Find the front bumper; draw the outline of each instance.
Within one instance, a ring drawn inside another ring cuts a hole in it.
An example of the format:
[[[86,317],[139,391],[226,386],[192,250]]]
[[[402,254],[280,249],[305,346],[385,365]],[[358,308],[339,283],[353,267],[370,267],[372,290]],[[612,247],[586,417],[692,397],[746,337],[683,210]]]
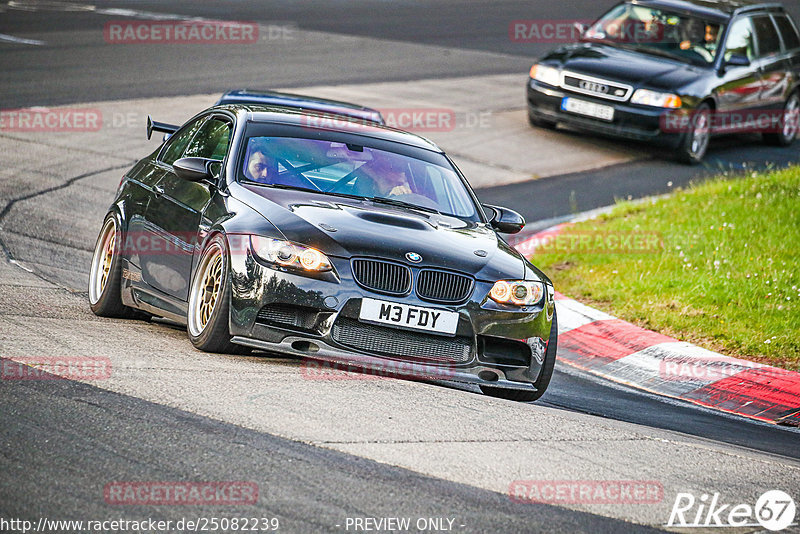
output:
[[[658,108],[650,108],[597,98],[589,95],[569,92],[559,88],[546,85],[529,78],[526,88],[529,114],[533,117],[552,122],[559,122],[572,127],[614,137],[639,141],[648,141],[672,148],[677,147],[681,140],[681,135],[663,132],[661,128],[662,120],[665,110]],[[615,108],[613,122],[596,119],[564,111],[560,108],[563,100],[566,96]]]
[[[349,259],[331,258],[335,272],[313,277],[265,265],[249,254],[231,257],[231,283],[230,330],[235,343],[265,350],[331,362],[344,367],[353,366],[374,371],[379,375],[426,380],[445,380],[498,387],[533,390],[544,363],[554,310],[553,293],[548,290],[541,304],[521,309],[511,309],[499,305],[487,298],[491,284],[477,280],[471,297],[459,305],[439,305],[419,300],[413,293],[404,297],[392,297],[373,293],[358,286],[352,278]],[[424,307],[453,311],[460,315],[455,336],[444,336],[360,322],[358,318],[362,299],[366,297]]]
[[[264,350],[330,362],[336,365],[328,369],[324,367],[307,366],[302,372],[310,379],[334,376],[341,372],[347,372],[352,367],[368,371],[366,375],[371,376],[417,380],[441,380],[514,389],[537,390],[531,382],[507,377],[505,370],[477,364],[462,368],[434,365],[410,361],[389,361],[385,358],[363,354],[331,345],[318,339],[310,341],[307,336],[287,335],[281,342],[275,343],[250,337],[234,336],[232,342],[241,345]]]

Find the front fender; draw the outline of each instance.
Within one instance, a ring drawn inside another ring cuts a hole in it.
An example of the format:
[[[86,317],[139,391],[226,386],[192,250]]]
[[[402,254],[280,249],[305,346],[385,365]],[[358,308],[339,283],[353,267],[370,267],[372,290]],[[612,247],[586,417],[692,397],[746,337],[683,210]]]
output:
[[[248,293],[247,280],[252,276],[249,272],[253,270],[249,236],[256,235],[285,239],[277,227],[259,213],[237,199],[221,193],[214,194],[206,209],[198,231],[198,238],[194,253],[191,280],[195,276],[198,263],[203,251],[215,235],[222,235],[225,240],[229,257],[230,274],[229,278],[230,290],[230,298],[234,301],[241,299],[244,293]],[[238,308],[231,306],[232,311]]]

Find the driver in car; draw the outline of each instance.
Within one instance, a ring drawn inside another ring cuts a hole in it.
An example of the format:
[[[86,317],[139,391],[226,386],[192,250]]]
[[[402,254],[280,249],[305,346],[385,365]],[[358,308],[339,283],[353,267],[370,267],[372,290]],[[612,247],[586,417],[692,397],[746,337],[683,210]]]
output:
[[[271,183],[271,175],[277,174],[275,167],[266,154],[267,152],[266,147],[259,145],[253,145],[252,150],[246,164],[244,173],[247,178],[253,181],[267,184]]]
[[[703,55],[706,60],[710,61],[716,52],[717,42],[719,38],[719,26],[714,24],[705,24],[703,42],[694,45],[691,39],[686,39],[679,44],[681,50],[694,50]]]
[[[414,194],[403,167],[402,159],[381,151],[373,151],[373,160],[366,165],[362,166],[360,170],[370,179],[371,193],[366,194],[366,196],[374,196],[387,197],[398,196],[408,194]]]

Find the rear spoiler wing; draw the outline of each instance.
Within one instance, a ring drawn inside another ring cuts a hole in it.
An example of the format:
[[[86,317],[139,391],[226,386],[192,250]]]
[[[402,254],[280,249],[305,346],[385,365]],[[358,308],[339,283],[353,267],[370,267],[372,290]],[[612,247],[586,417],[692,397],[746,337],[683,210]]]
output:
[[[164,141],[181,127],[175,125],[154,121],[152,119],[148,114],[147,121],[147,139],[150,140],[152,135],[153,131],[166,133]]]
[[[228,91],[222,95],[215,105],[234,104],[257,104],[329,114],[343,116],[367,121],[381,125],[385,125],[385,121],[379,110],[347,102],[274,91],[253,91],[241,89]]]

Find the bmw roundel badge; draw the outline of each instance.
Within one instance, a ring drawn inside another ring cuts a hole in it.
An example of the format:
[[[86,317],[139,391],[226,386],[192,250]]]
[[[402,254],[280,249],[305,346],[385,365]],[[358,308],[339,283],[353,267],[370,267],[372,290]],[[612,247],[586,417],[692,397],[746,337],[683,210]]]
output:
[[[417,253],[413,252],[409,252],[405,254],[406,259],[413,263],[418,263],[422,261],[422,256]]]

